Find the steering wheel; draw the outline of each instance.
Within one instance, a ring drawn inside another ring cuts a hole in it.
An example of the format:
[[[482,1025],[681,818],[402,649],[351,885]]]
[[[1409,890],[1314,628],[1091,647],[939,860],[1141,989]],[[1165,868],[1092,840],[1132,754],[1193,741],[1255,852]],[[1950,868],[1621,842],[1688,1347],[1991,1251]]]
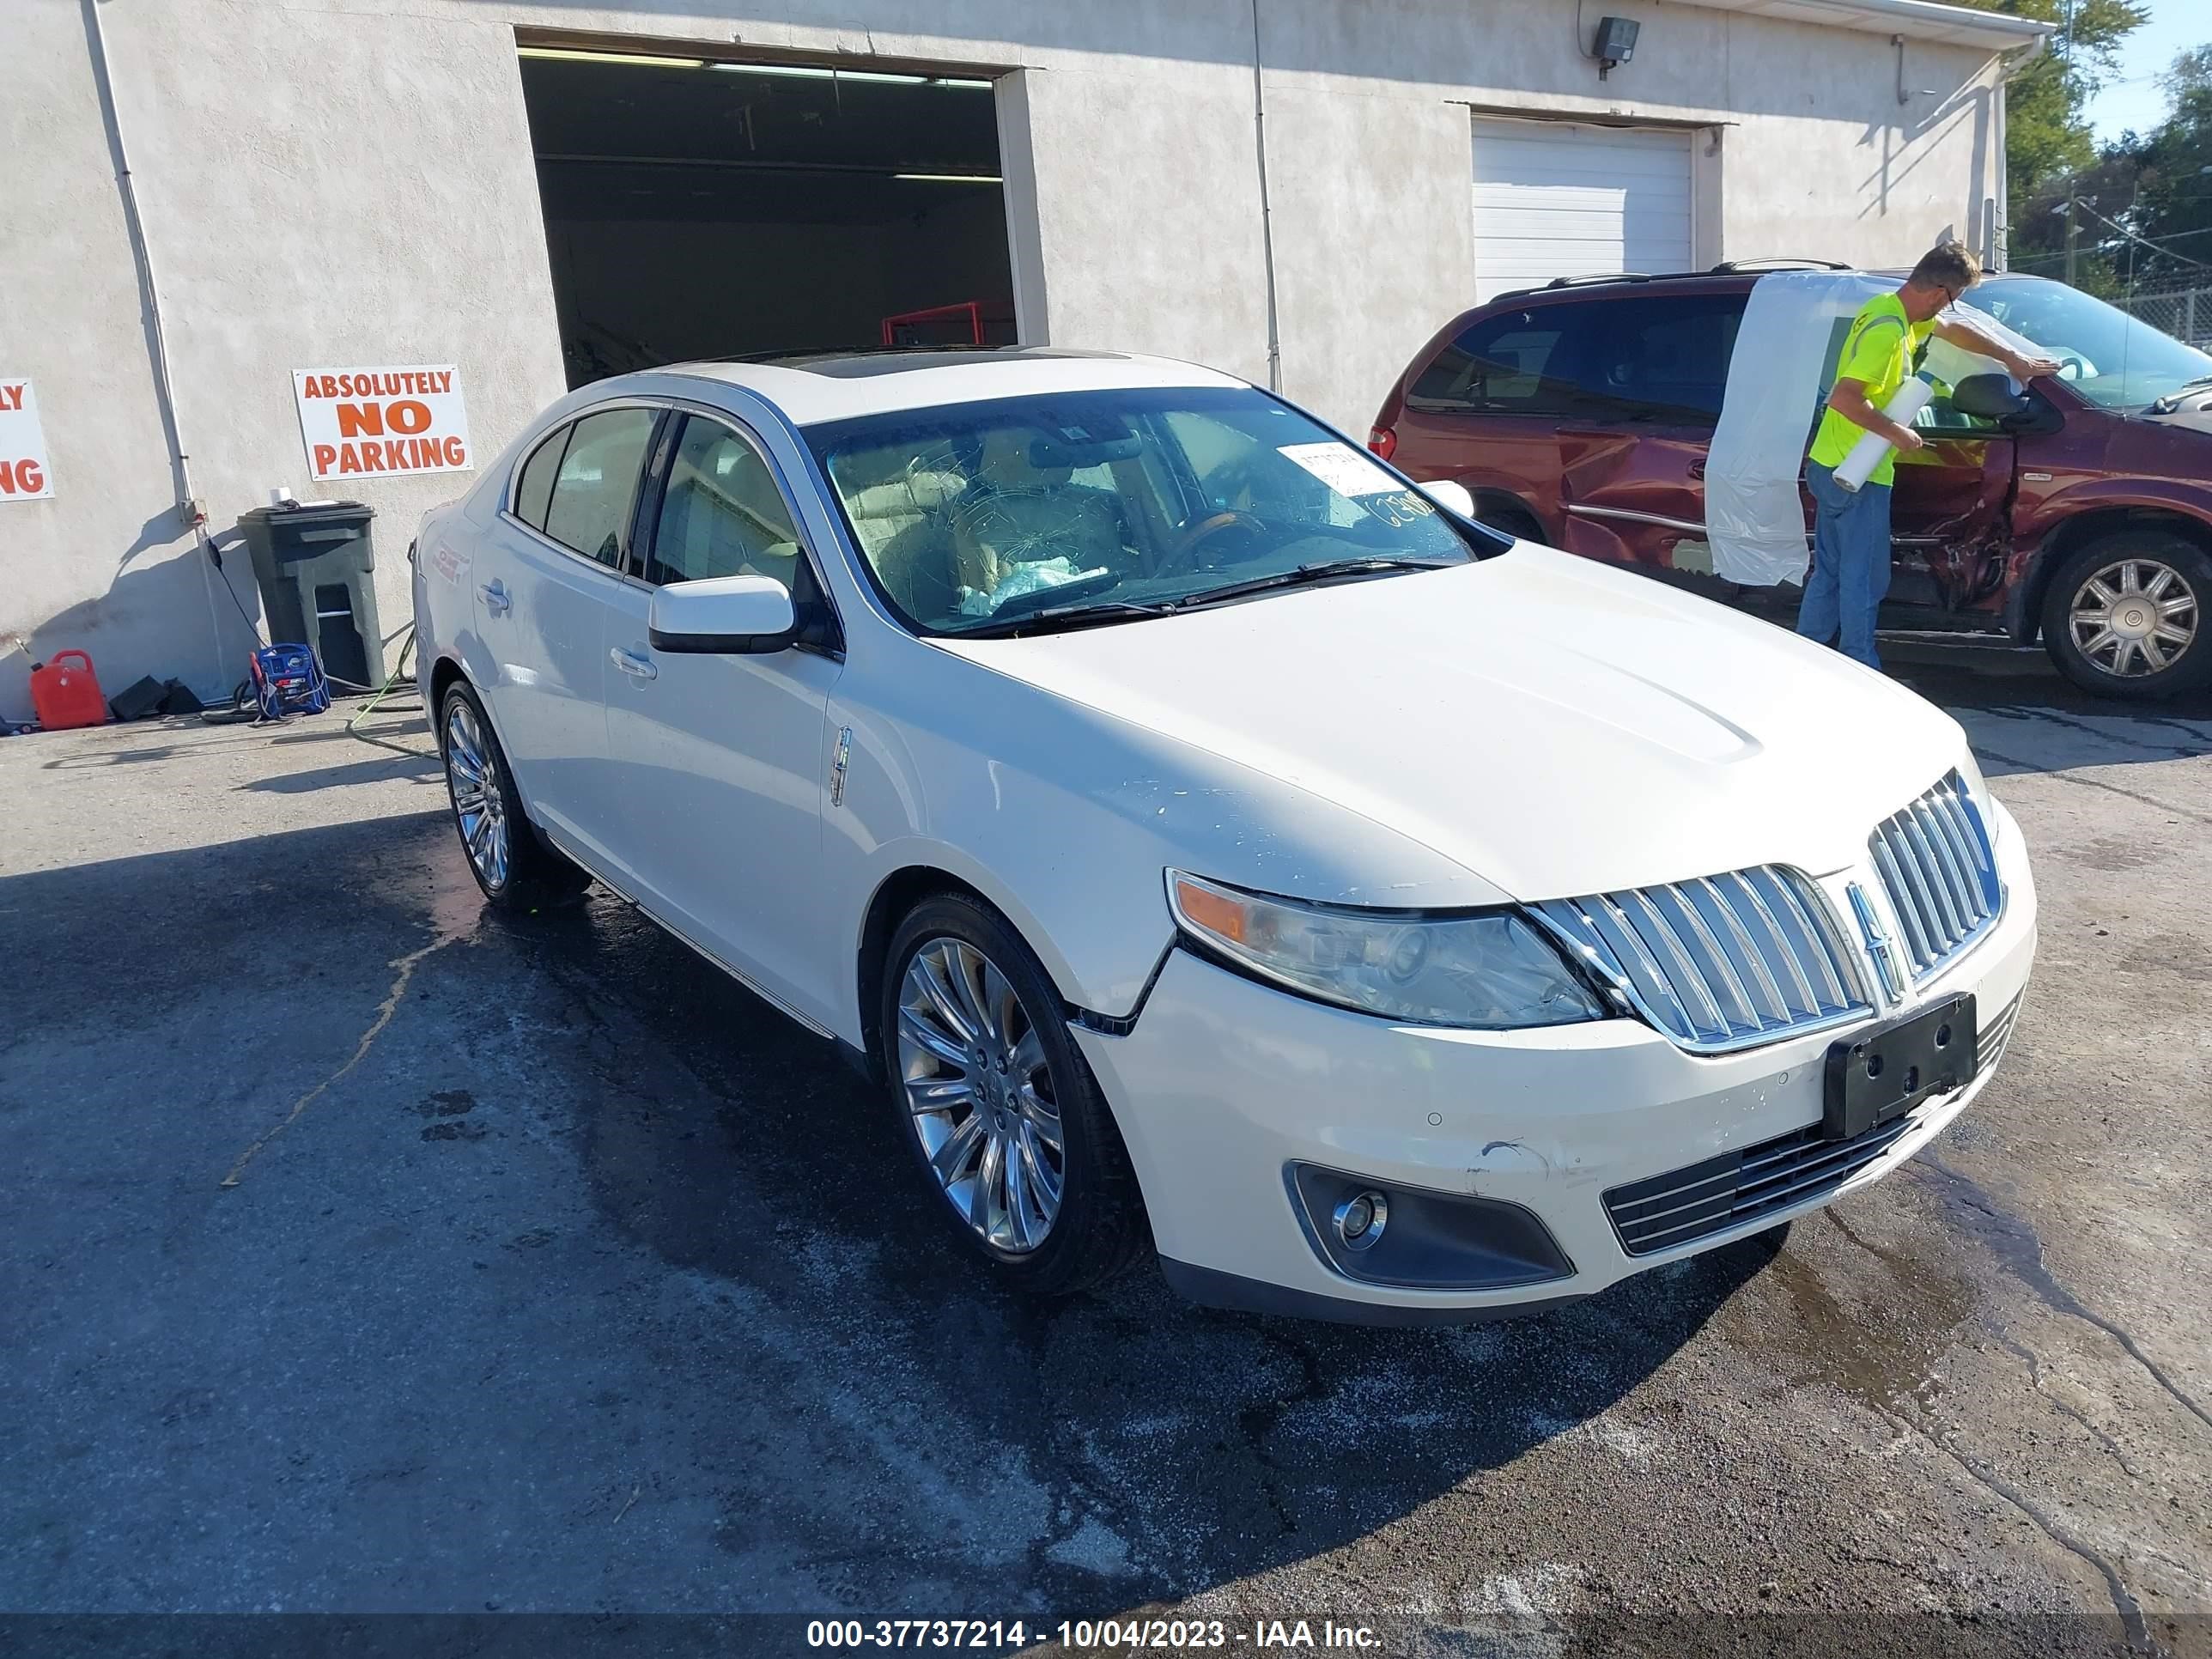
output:
[[[1233,509],[1223,509],[1193,524],[1160,558],[1152,574],[1158,575],[1192,568],[1197,550],[1225,531],[1240,528],[1249,534],[1266,534],[1266,524],[1251,513]]]
[[[2069,354],[2060,356],[2057,378],[2075,380],[2088,376],[2093,373],[2087,362],[2081,356]],[[2069,368],[2074,371],[2070,375],[2068,372]]]

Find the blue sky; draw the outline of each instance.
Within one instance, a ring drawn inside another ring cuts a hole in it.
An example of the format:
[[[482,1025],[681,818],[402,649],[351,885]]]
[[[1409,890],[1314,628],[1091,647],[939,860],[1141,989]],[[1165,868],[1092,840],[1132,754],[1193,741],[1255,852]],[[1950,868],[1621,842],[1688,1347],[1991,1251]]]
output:
[[[2204,0],[2150,0],[2150,20],[2129,38],[2118,58],[2115,76],[2088,105],[2087,113],[2100,142],[2113,139],[2131,127],[2141,133],[2156,125],[2166,112],[2167,100],[2158,81],[2181,52],[2212,42],[2212,6]]]

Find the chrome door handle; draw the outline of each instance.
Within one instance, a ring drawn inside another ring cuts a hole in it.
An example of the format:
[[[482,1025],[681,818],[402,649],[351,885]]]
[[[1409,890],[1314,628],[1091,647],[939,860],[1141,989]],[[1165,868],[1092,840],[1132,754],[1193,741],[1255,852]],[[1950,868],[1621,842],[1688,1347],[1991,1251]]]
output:
[[[479,592],[489,610],[495,615],[504,614],[512,608],[512,599],[501,581],[496,580],[480,586]]]
[[[610,649],[610,658],[614,666],[626,674],[641,680],[650,680],[657,678],[657,666],[647,657],[617,647]]]

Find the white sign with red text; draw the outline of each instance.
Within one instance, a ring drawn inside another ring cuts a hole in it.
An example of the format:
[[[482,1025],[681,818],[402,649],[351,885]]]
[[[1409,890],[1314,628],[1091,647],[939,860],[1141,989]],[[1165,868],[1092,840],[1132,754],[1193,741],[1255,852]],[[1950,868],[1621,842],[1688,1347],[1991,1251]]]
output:
[[[312,477],[316,480],[465,471],[475,466],[458,370],[451,364],[295,371],[295,398]]]
[[[54,494],[49,462],[32,381],[0,376],[0,501],[52,498]]]

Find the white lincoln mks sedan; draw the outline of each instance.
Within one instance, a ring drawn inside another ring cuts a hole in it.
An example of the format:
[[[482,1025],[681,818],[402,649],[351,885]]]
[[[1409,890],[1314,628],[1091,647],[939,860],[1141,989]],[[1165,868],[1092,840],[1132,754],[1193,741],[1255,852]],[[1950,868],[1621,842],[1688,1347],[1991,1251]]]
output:
[[[1206,1304],[1389,1323],[1462,1319],[1587,1295],[1639,1270],[1760,1232],[1884,1176],[1930,1140],[1989,1080],[2031,971],[2036,905],[2022,838],[1946,714],[1831,650],[1659,584],[1481,528],[1455,485],[1416,486],[1297,407],[1230,376],[1176,362],[1042,349],[841,356],[683,366],[593,384],[562,399],[418,536],[412,582],[424,673],[463,848],[489,902],[528,908],[601,882],[857,1062],[879,1084],[935,1210],[1013,1285],[1047,1293],[1089,1285],[1150,1251],[1183,1293]]]

